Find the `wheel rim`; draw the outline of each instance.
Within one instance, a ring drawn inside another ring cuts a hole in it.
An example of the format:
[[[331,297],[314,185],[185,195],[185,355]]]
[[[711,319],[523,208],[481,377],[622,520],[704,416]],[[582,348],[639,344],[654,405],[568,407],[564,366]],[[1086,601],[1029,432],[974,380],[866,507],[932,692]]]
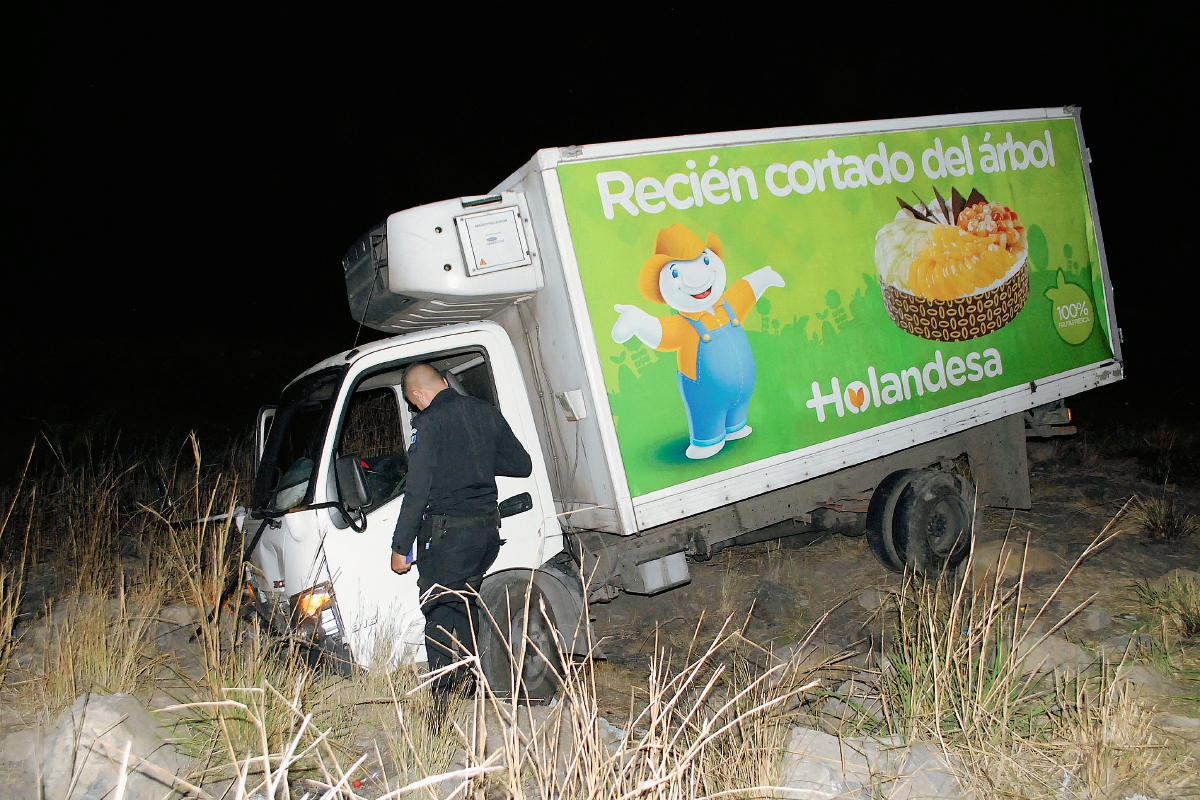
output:
[[[522,666],[521,680],[525,689],[541,681],[551,668],[545,659],[555,652],[553,639],[548,630],[544,620],[540,618],[540,611],[531,602],[524,655]],[[510,645],[514,670],[520,655],[521,643],[523,639],[523,613],[518,609],[510,621],[508,641]]]
[[[893,536],[897,552],[903,552],[906,565],[917,572],[936,572],[956,566],[966,554],[971,524],[971,511],[961,494],[961,483],[957,476],[941,471],[927,471],[907,484],[897,506],[896,515],[893,521]]]
[[[967,516],[964,502],[956,495],[942,496],[933,508],[929,524],[926,531],[926,540],[931,555],[943,560],[950,557],[965,535],[967,527]]]
[[[484,604],[490,610],[492,623],[485,620],[481,626],[481,667],[491,689],[499,696],[520,698],[522,702],[545,702],[556,695],[559,682],[559,651],[557,647],[555,613],[552,603],[537,586],[530,587],[526,576],[509,577],[487,582],[482,592]],[[517,670],[521,658],[519,676]]]

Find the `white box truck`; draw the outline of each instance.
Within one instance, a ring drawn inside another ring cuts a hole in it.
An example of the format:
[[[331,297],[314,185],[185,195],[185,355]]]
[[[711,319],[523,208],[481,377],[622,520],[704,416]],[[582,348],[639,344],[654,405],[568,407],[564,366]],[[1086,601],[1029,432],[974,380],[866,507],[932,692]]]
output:
[[[1068,422],[1062,398],[1122,378],[1120,340],[1078,112],[1069,107],[707,134],[543,150],[486,195],[437,202],[392,214],[351,248],[343,263],[351,313],[361,324],[395,335],[330,357],[295,379],[259,417],[259,467],[247,525],[254,596],[348,660],[364,662],[376,648],[421,659],[424,645],[415,574],[394,575],[388,552],[404,489],[412,414],[400,386],[407,365],[426,361],[444,373],[454,389],[496,403],[535,460],[530,478],[498,478],[506,543],[481,592],[504,626],[504,592],[532,581],[558,631],[534,613],[530,636],[557,637],[566,653],[586,654],[576,628],[585,599],[602,602],[623,592],[651,595],[689,581],[689,560],[705,560],[724,546],[821,531],[862,532],[885,568],[930,571],[953,565],[964,555],[977,506],[1029,507],[1026,431],[1049,436]],[[490,635],[485,669],[507,668]]]

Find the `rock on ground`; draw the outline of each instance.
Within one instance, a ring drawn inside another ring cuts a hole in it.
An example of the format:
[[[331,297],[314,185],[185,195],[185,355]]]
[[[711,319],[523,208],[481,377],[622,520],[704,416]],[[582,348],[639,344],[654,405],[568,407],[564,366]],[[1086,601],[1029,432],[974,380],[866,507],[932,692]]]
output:
[[[751,613],[754,617],[766,621],[781,619],[789,619],[794,616],[798,601],[795,591],[784,585],[768,579],[763,579],[756,590],[753,607]]]
[[[1026,575],[1052,572],[1062,567],[1059,562],[1050,552],[1031,545],[1027,551],[1024,542],[1008,541],[981,542],[976,545],[973,558],[972,574],[972,585],[976,588],[988,585],[995,581],[998,567],[1001,581],[1014,581],[1021,576],[1023,570]]]
[[[1039,640],[1031,636],[1018,646],[1018,657],[1022,659],[1022,675],[1032,672],[1045,673],[1064,668],[1079,670],[1087,669],[1097,659],[1081,647],[1057,635],[1051,635]]]
[[[1191,582],[1200,586],[1200,573],[1192,570],[1182,569],[1176,568],[1171,570],[1158,578],[1153,580],[1149,581],[1150,588],[1157,591],[1162,591],[1168,587],[1171,583],[1180,582]]]
[[[1189,694],[1189,688],[1177,682],[1157,671],[1147,666],[1139,664],[1128,664],[1121,667],[1118,672],[1118,679],[1126,681],[1133,685],[1136,694],[1145,697],[1162,697],[1181,696]]]
[[[126,694],[107,696],[89,694],[79,697],[71,708],[60,714],[53,730],[43,737],[31,730],[18,731],[2,740],[3,761],[24,761],[25,779],[20,785],[8,787],[13,800],[43,798],[47,800],[97,800],[111,796],[117,784],[121,754],[128,743],[131,755],[124,800],[158,800],[170,791],[170,775],[184,776],[191,762],[166,741],[165,733],[150,714],[133,696]],[[139,758],[150,766],[137,766]]]
[[[1091,610],[1086,618],[1086,626],[1089,631],[1096,632],[1102,630],[1110,625],[1112,621],[1112,616],[1107,610],[1100,608]]]
[[[1168,727],[1191,730],[1194,729],[1200,729],[1200,718],[1191,717],[1182,715],[1172,714],[1164,716],[1161,720],[1161,724]]]
[[[879,610],[887,599],[887,594],[876,588],[868,588],[860,592],[857,596],[857,602],[860,607],[868,611],[875,612]]]
[[[1121,660],[1129,653],[1136,654],[1142,651],[1151,651],[1158,645],[1152,636],[1140,632],[1135,634],[1123,633],[1110,637],[1098,645],[1097,651],[1113,660]]]
[[[157,613],[156,644],[162,650],[183,650],[196,647],[197,629],[201,622],[203,615],[200,609],[189,605],[180,603],[162,609]]]
[[[955,800],[964,797],[950,762],[934,747],[919,743],[904,745],[890,739],[849,738],[841,739],[813,729],[798,727],[792,733],[785,756],[781,785],[792,791],[786,796],[796,798],[864,798],[887,797],[893,800]]]
[[[883,722],[883,710],[882,701],[870,675],[861,675],[852,680],[845,681],[837,687],[833,696],[826,700],[822,707],[822,713],[840,725],[842,721],[856,721],[863,715],[869,716],[878,722]]]

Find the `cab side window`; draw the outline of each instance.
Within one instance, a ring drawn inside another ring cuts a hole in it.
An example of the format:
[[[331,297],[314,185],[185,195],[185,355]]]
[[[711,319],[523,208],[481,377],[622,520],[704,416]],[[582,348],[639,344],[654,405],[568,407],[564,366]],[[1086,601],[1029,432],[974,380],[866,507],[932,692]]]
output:
[[[477,354],[447,372],[449,381],[459,383],[455,388],[460,390],[463,394],[480,399],[495,405],[496,401],[491,376],[486,359],[483,354]]]
[[[377,508],[402,493],[407,472],[406,441],[401,417],[400,402],[396,386],[357,391],[352,397],[344,417],[337,453],[344,455],[357,455],[364,466],[373,507]]]
[[[397,361],[380,366],[360,378],[343,414],[336,451],[338,456],[356,455],[363,467],[371,495],[371,509],[376,509],[404,492],[408,467],[407,451],[416,409],[403,397],[403,374],[411,361]],[[440,372],[453,390],[495,404],[496,394],[486,355],[482,349],[466,349],[428,356],[424,360]]]

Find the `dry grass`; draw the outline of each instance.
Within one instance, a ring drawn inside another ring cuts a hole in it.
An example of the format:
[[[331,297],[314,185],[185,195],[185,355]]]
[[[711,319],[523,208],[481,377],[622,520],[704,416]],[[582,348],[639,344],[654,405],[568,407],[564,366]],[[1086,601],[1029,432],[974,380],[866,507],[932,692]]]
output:
[[[756,582],[748,570],[744,569],[738,561],[739,557],[734,548],[728,548],[719,554],[721,561],[721,575],[719,613],[724,619],[744,611],[751,588]]]
[[[1,544],[9,562],[2,578],[9,617],[2,617],[5,653],[13,649],[13,630],[24,627],[23,652],[32,653],[3,685],[3,702],[31,711],[24,716],[46,723],[84,691],[133,692],[144,698],[165,690],[186,701],[173,706],[185,750],[196,759],[195,785],[234,790],[242,798],[297,779],[335,785],[360,761],[356,775],[375,790],[397,791],[456,769],[507,796],[690,797],[771,783],[802,687],[795,666],[759,667],[763,655],[727,626],[701,641],[697,632],[676,656],[658,641],[645,682],[630,692],[629,723],[619,736],[599,718],[596,669],[589,663],[569,667],[558,706],[538,709],[516,704],[478,678],[477,697],[460,698],[451,709],[457,724],[435,727],[425,678],[410,667],[390,664],[390,649],[348,680],[314,669],[290,642],[255,624],[241,624],[240,593],[219,605],[227,580],[239,570],[242,541],[229,519],[210,519],[231,510],[242,490],[237,474],[205,472],[197,441],[190,439],[167,473],[172,504],[156,503],[143,463],[85,450],[77,468],[61,448],[49,448],[53,467],[13,496],[2,531],[24,530],[29,544],[20,553],[7,534]],[[157,647],[162,608],[179,604],[201,610],[189,665]],[[54,580],[47,606],[17,625],[18,580],[40,558]],[[741,606],[746,590],[729,571],[728,604]]]
[[[205,783],[232,784],[232,796],[243,800],[257,791],[269,797],[276,788],[302,777],[318,791],[339,787],[339,797],[396,797],[410,793],[444,796],[448,792],[478,790],[488,797],[682,800],[697,797],[757,797],[775,781],[800,697],[815,684],[794,661],[762,671],[745,657],[745,641],[727,624],[712,642],[682,657],[678,667],[666,650],[656,651],[647,676],[648,702],[631,705],[630,720],[624,729],[613,729],[597,713],[595,672],[592,663],[574,664],[565,671],[558,702],[552,707],[529,706],[502,699],[489,685],[473,660],[462,661],[457,668],[474,670],[478,686],[474,698],[460,698],[452,707],[448,724],[436,733],[430,731],[423,683],[412,673],[390,672],[375,664],[338,693],[344,704],[346,687],[364,694],[386,684],[389,696],[358,702],[376,707],[389,724],[371,748],[348,750],[339,745],[335,728],[320,728],[297,688],[286,696],[268,683],[251,690],[226,689],[221,700],[186,705],[172,710],[196,715],[197,711],[242,719],[255,738],[248,753],[203,776]],[[288,710],[288,736],[276,739],[273,707]],[[540,658],[545,655],[531,651],[523,657]]]
[[[1152,540],[1171,541],[1185,538],[1200,529],[1200,516],[1187,513],[1172,500],[1165,497],[1137,497],[1134,502],[1126,518],[1126,523],[1131,529],[1140,531]]]
[[[1149,582],[1135,584],[1135,591],[1144,605],[1157,615],[1164,645],[1169,649],[1182,640],[1190,639],[1200,633],[1200,585],[1188,577],[1176,575],[1165,581],[1161,587],[1155,587]]]
[[[20,507],[30,526],[30,553],[41,553],[51,566],[53,600],[25,625],[27,666],[10,675],[2,699],[44,725],[83,692],[133,692],[144,699],[161,692],[196,701],[180,719],[183,749],[197,759],[199,782],[230,780],[246,752],[284,750],[296,732],[295,708],[305,708],[315,723],[339,733],[349,728],[354,709],[341,703],[344,692],[328,674],[312,669],[292,643],[242,623],[241,591],[234,591],[223,605],[218,603],[241,564],[242,538],[229,518],[211,519],[230,512],[245,489],[238,471],[206,471],[194,436],[164,470],[171,504],[155,503],[144,462],[132,463],[113,454],[84,458],[81,467],[69,469],[58,449],[51,450],[59,469],[38,478],[40,501]],[[183,628],[196,632],[195,642],[173,652],[161,652],[155,640],[165,628],[161,610],[173,606],[195,609],[198,621]],[[312,750],[295,755],[292,771],[320,769]],[[245,447],[232,460],[246,464]]]
[[[1107,424],[1100,422],[1098,428],[1090,430],[1084,427],[1078,436],[1060,442],[1060,452],[1065,461],[1087,467],[1095,467],[1114,459],[1127,461],[1128,467],[1147,480],[1160,485],[1178,484],[1195,487],[1200,486],[1200,464],[1196,456],[1200,437],[1192,426],[1181,427],[1168,422],[1153,424],[1120,422]]]
[[[22,588],[22,573],[0,567],[0,680],[7,675],[10,660],[17,643],[14,637],[14,631]]]
[[[976,570],[988,570],[990,565],[976,565],[972,554],[957,581],[945,573],[933,581],[910,575],[894,598],[898,620],[892,649],[888,652],[882,677],[883,710],[886,729],[909,739],[966,745],[973,752],[1009,735],[1034,736],[1050,703],[1023,668],[1026,654],[1043,639],[1066,622],[1064,618],[1048,630],[1039,623],[1058,590],[1033,614],[1027,614],[1023,574],[1011,588],[1001,578],[1005,571],[997,565],[991,571],[995,578],[976,589],[971,574]],[[1105,543],[1098,538],[1089,550],[1099,549]]]
[[[1055,674],[1039,691],[1048,701],[1035,735],[1009,735],[990,742],[982,749],[957,751],[970,758],[973,783],[979,795],[1021,798],[1123,798],[1139,793],[1150,797],[1194,797],[1198,791],[1195,759],[1180,742],[1171,740],[1154,722],[1154,714],[1131,695],[1128,683],[1113,681],[1114,665],[1103,664],[1095,676]]]
[[[15,629],[23,587],[23,569],[12,569],[0,564],[0,682],[8,673],[9,664],[16,646]],[[5,530],[0,526],[0,538]]]
[[[197,582],[205,584],[207,607],[212,608],[212,584],[241,559],[228,526],[173,523],[204,516],[232,504],[234,489],[223,476],[201,474],[199,446],[193,437],[174,461],[192,464],[183,471],[148,468],[147,463],[164,459],[128,458],[116,451],[96,455],[85,441],[71,453],[47,440],[41,444],[43,467],[35,474],[24,477],[12,497],[0,533],[2,599],[0,603],[0,653],[5,654],[3,700],[28,718],[51,719],[83,692],[149,691],[168,662],[155,646],[162,607],[185,602],[205,608]],[[166,474],[175,504],[147,510],[154,497],[153,472]],[[22,636],[23,666],[16,670],[8,659],[17,641]],[[22,604],[22,590],[38,589],[31,599]],[[32,588],[24,578],[36,573],[40,585]]]
[[[0,683],[7,676],[9,664],[17,642],[14,636],[24,584],[24,566],[28,552],[29,529],[27,526],[19,556],[15,558],[16,564],[12,568],[0,557]],[[8,531],[18,502],[21,498],[30,461],[33,454],[32,449],[19,480],[0,522],[0,556],[10,549]]]
[[[109,600],[83,594],[47,605],[46,614],[50,623],[37,631],[35,657],[38,671],[21,685],[26,693],[26,704],[32,699],[39,711],[38,718],[48,722],[57,711],[70,705],[82,694],[93,691],[109,694],[143,692],[153,686],[158,669],[167,657],[154,651],[155,615],[159,595],[142,592],[136,598]]]
[[[648,701],[639,707],[632,702],[629,722],[617,741],[606,744],[597,725],[594,674],[587,663],[569,670],[564,686],[562,709],[568,710],[570,756],[545,746],[543,752],[558,759],[561,768],[541,758],[537,786],[552,796],[601,798],[606,797],[684,798],[716,795],[771,784],[777,775],[781,750],[794,722],[792,710],[800,695],[815,686],[793,661],[762,670],[749,659],[741,634],[727,623],[707,646],[699,647],[681,658],[682,664],[676,669],[666,649],[656,649],[647,678]]]
[[[454,786],[490,797],[675,798],[766,795],[779,776],[781,753],[790,731],[822,697],[812,669],[797,658],[777,664],[727,622],[715,632],[653,639],[653,656],[643,679],[624,687],[629,699],[622,729],[601,719],[601,694],[612,695],[609,670],[592,662],[568,663],[555,707],[532,707],[507,699],[521,692],[492,690],[471,660],[458,667],[476,672],[476,694],[456,699],[447,725],[433,726],[427,679],[411,667],[394,665],[383,648],[351,679],[313,669],[289,641],[241,621],[240,594],[217,605],[228,579],[239,570],[242,540],[230,521],[186,522],[230,511],[242,491],[241,471],[206,472],[194,439],[171,464],[174,506],[152,505],[143,462],[88,454],[77,468],[61,450],[53,450],[58,469],[31,479],[10,496],[0,532],[0,666],[8,667],[2,701],[34,710],[27,718],[46,721],[83,691],[175,692],[182,700],[172,712],[188,725],[185,746],[199,766],[189,779],[215,797],[275,796],[283,785],[335,792],[342,798],[445,795]],[[907,581],[891,600],[896,632],[875,684],[883,721],[860,715],[859,730],[939,743],[970,770],[963,778],[981,795],[1005,797],[1177,796],[1193,788],[1195,765],[1170,742],[1104,663],[1092,673],[1037,677],[1021,668],[1027,648],[1062,624],[1044,617],[1063,585],[1030,612],[1023,579],[974,588],[965,580]],[[793,561],[774,545],[764,545],[751,566],[731,549],[724,558],[720,605],[731,613],[746,611],[749,572],[794,584]],[[203,610],[191,670],[155,645],[159,609],[179,602]],[[18,617],[21,583],[28,567],[40,561],[52,566],[54,600],[35,623]],[[1195,623],[1196,587],[1182,584],[1145,597],[1183,638]],[[15,645],[37,657],[7,664]],[[1107,528],[1088,551],[1104,546]],[[527,647],[522,658],[545,656]]]
[[[1200,791],[1193,758],[1155,727],[1151,713],[1131,697],[1128,684],[1114,680],[1119,666],[1102,662],[1087,672],[1057,670],[1045,676],[1029,670],[1025,662],[1029,652],[1079,611],[1082,605],[1060,620],[1045,619],[1047,609],[1082,561],[1106,545],[1116,517],[1078,559],[1046,601],[1027,613],[1023,572],[1012,587],[996,579],[980,589],[971,589],[970,571],[988,567],[968,561],[963,579],[954,584],[944,575],[936,583],[909,579],[894,601],[899,613],[894,646],[884,663],[879,689],[885,731],[909,740],[933,741],[959,756],[969,768],[969,782],[980,796],[1084,798],[1121,797],[1141,791],[1153,796],[1179,796],[1181,789]]]

